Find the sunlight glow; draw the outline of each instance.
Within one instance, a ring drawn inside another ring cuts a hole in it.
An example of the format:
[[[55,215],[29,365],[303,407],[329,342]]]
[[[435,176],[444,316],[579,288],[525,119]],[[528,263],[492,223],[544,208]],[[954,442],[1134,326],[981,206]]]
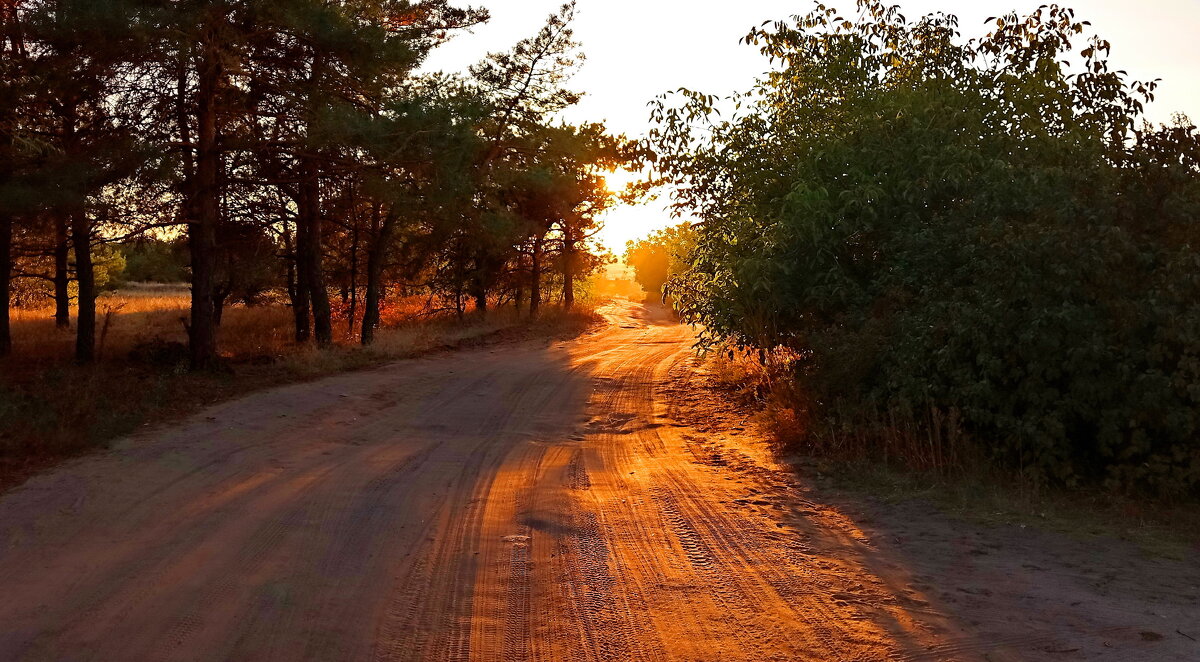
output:
[[[665,204],[665,198],[644,200],[640,203],[630,203],[619,201],[603,215],[601,222],[603,227],[596,237],[597,241],[619,259],[626,249],[626,242],[644,237],[655,231],[679,221],[673,219]],[[618,168],[612,171],[603,171],[599,173],[609,191],[618,196],[628,192],[629,186],[645,181],[647,174],[640,172]]]
[[[602,220],[603,228],[596,236],[597,241],[619,258],[624,254],[626,242],[644,237],[657,230],[681,222],[671,217],[669,210],[663,204],[663,200],[638,205],[618,204],[605,214]]]
[[[813,3],[790,0],[752,0],[725,7],[718,21],[710,11],[680,11],[686,3],[631,0],[579,0],[581,20],[575,27],[589,58],[570,86],[586,93],[581,102],[561,113],[565,121],[579,122],[604,120],[609,129],[634,137],[644,135],[650,128],[647,102],[663,92],[685,87],[720,96],[743,89],[772,66],[764,56],[740,41],[749,29],[765,21],[784,18]],[[1183,111],[1200,118],[1200,86],[1196,86],[1193,65],[1200,56],[1200,41],[1192,38],[1200,9],[1198,0],[1153,0],[1141,4],[1123,0],[1077,0],[1069,4],[1114,46],[1112,62],[1135,79],[1164,79],[1149,114],[1154,121],[1166,121],[1172,112]],[[424,64],[424,70],[464,71],[489,51],[502,51],[521,38],[561,4],[562,0],[478,1],[493,11],[491,22],[435,50]],[[671,218],[665,192],[660,192],[660,199],[633,206],[620,203],[603,216],[605,227],[595,239],[619,257],[624,252],[625,242],[681,221]],[[979,37],[985,32],[984,19],[1010,9],[1026,12],[1036,9],[1039,0],[896,0],[910,19],[932,11],[951,11],[960,16],[965,37]],[[620,173],[601,173],[612,190],[627,184]],[[841,0],[827,3],[851,13],[855,0]]]
[[[641,180],[643,176],[639,173],[631,172],[622,168],[618,168],[610,172],[603,172],[602,176],[609,191],[618,195],[624,193],[629,185]]]

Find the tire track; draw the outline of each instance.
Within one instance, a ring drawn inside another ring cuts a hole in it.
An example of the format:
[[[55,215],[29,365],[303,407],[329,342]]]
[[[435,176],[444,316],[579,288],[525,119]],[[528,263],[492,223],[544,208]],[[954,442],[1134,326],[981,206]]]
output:
[[[664,387],[690,389],[692,332],[644,307],[619,302],[605,309],[610,327],[571,343],[527,342],[418,360],[252,396],[212,411],[221,417],[129,440],[124,450],[71,465],[72,474],[38,479],[0,500],[0,527],[14,542],[1,548],[0,659],[377,660],[554,660],[614,662],[628,660],[879,660],[903,650],[915,660],[979,656],[979,640],[939,641],[928,649],[906,619],[924,603],[892,592],[861,559],[871,550],[863,533],[822,515],[782,473],[677,415]],[[992,642],[1001,646],[1039,645],[1045,633]],[[783,504],[815,512],[784,522]]]

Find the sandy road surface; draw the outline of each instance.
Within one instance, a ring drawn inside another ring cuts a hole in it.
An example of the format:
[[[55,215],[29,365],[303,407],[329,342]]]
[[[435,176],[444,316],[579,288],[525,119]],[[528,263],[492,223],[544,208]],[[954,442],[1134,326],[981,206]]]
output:
[[[934,518],[919,525],[871,529],[834,507],[813,502],[807,488],[750,444],[737,424],[719,432],[696,417],[691,333],[638,306],[622,302],[606,307],[607,327],[577,341],[514,344],[401,362],[391,366],[261,393],[210,409],[181,426],[122,441],[113,450],[69,463],[0,497],[0,660],[664,660],[1093,659],[1118,650],[1117,659],[1198,659],[1200,647],[1171,631],[1196,622],[1195,576],[1164,567],[1152,579],[1178,585],[1164,602],[1144,580],[1125,592],[1114,580],[1097,589],[1085,568],[1067,572],[1039,547],[1013,553]]]

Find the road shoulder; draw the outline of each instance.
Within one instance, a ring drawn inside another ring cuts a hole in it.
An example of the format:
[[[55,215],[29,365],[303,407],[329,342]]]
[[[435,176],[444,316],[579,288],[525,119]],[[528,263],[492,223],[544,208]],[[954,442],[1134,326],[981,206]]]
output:
[[[1138,544],[1103,533],[1067,533],[1016,522],[989,523],[953,516],[926,499],[882,500],[862,486],[839,485],[810,463],[789,464],[772,455],[766,437],[755,430],[752,408],[738,403],[695,359],[689,370],[678,370],[665,388],[675,418],[704,432],[688,440],[697,461],[727,468],[754,486],[755,495],[741,504],[805,540],[820,555],[841,560],[850,575],[865,570],[883,583],[841,596],[886,627],[924,632],[923,645],[899,652],[901,659],[943,660],[956,659],[1023,660],[1033,659],[1192,660],[1200,657],[1200,567],[1181,558],[1150,554]],[[897,623],[895,606],[901,607],[911,622]]]

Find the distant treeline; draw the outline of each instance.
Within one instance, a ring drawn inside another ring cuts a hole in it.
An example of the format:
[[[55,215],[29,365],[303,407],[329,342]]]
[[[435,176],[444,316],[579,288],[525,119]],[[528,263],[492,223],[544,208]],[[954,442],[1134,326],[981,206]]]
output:
[[[623,260],[634,271],[634,278],[651,299],[665,304],[671,303],[664,290],[672,275],[681,275],[688,270],[689,261],[693,258],[696,246],[696,230],[687,222],[658,230],[643,238],[627,242]]]
[[[748,37],[777,65],[750,93],[728,102],[690,91],[662,98],[655,108],[660,164],[677,186],[677,204],[700,219],[690,264],[666,285],[686,318],[703,324],[706,341],[789,357],[799,435],[808,450],[882,455],[924,468],[949,469],[982,456],[1039,479],[1065,483],[1084,481],[1177,494],[1200,490],[1200,133],[1182,116],[1164,127],[1143,120],[1143,103],[1153,99],[1155,84],[1134,82],[1108,65],[1110,43],[1093,37],[1070,9],[1046,5],[1027,17],[1010,14],[992,19],[987,37],[964,42],[954,16],[932,15],[910,22],[893,7],[865,0],[851,17],[823,7],[807,15],[755,29]]]
[[[552,119],[580,97],[564,85],[582,58],[572,34],[573,3],[565,4],[535,35],[503,53],[491,54],[464,75],[420,74],[417,69],[435,47],[489,18],[485,11],[451,6],[446,0],[254,0],[16,0],[0,4],[0,356],[13,351],[8,310],[38,296],[54,300],[60,326],[70,325],[72,303],[77,307],[77,360],[91,361],[95,345],[95,298],[106,260],[123,260],[126,278],[185,279],[193,292],[188,330],[192,366],[203,367],[215,360],[221,306],[269,288],[285,292],[294,313],[296,341],[328,346],[333,339],[330,292],[342,292],[364,344],[371,343],[385,291],[424,292],[461,312],[507,301],[533,313],[554,294],[571,306],[576,283],[602,262],[590,243],[599,214],[615,201],[601,177],[604,170],[641,164],[645,148],[596,124],[568,126]]]

